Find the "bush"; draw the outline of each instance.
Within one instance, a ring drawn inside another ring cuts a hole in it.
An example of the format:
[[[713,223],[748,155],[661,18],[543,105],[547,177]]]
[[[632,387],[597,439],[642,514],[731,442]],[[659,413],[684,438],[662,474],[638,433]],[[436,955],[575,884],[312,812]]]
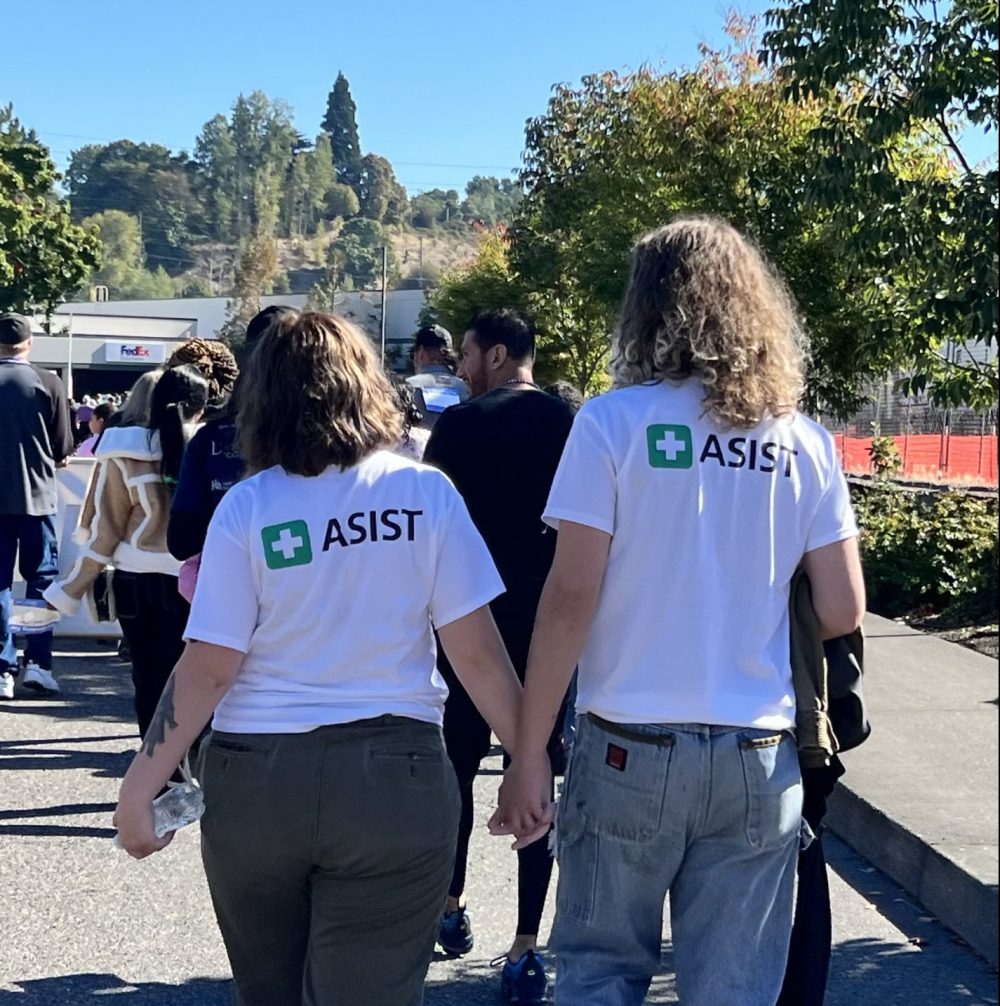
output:
[[[876,477],[884,478],[893,476],[899,472],[902,467],[903,461],[893,436],[876,435],[868,452],[871,459],[871,468]]]
[[[916,611],[929,614],[956,607],[985,613],[995,610],[997,583],[997,512],[995,500],[985,500],[957,490],[944,490],[927,496],[910,492],[889,481],[855,490],[855,508],[861,530],[860,543],[871,610],[890,616]]]

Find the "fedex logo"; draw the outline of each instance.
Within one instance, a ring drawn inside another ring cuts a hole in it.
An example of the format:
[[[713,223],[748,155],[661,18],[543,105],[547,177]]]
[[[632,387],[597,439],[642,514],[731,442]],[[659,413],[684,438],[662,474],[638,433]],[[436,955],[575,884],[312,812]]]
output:
[[[149,349],[142,345],[122,345],[120,348],[120,356],[123,358],[149,358],[151,354]]]

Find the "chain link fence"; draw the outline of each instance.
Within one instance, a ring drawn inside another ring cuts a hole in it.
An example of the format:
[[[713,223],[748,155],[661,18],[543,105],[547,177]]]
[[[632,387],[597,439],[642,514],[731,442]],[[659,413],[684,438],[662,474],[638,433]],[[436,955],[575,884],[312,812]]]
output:
[[[923,398],[906,398],[895,392],[893,385],[889,383],[879,388],[868,405],[847,421],[825,421],[824,425],[834,434],[845,470],[853,474],[871,472],[870,450],[874,436],[893,436],[902,461],[901,475],[913,479],[964,484],[994,486],[998,484],[997,444],[998,413],[996,408],[981,412],[967,408],[939,408]]]

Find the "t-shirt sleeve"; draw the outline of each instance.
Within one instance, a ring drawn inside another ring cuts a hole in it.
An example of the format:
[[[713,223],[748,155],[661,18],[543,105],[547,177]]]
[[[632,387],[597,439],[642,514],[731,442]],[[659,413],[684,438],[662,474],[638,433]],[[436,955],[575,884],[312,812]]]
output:
[[[858,529],[850,497],[847,481],[839,461],[831,438],[827,446],[827,468],[829,475],[821,492],[807,535],[805,551],[808,552],[858,535]]]
[[[184,636],[186,640],[210,643],[247,653],[258,622],[259,605],[248,534],[238,501],[231,496],[227,496],[217,510],[210,524],[200,566],[190,614]]]
[[[504,592],[505,587],[486,545],[470,516],[464,502],[454,487],[448,484],[446,488],[445,518],[438,527],[438,550],[430,609],[432,624],[439,629],[467,615],[491,601]]]
[[[543,520],[557,529],[562,519],[594,528],[610,535],[614,535],[617,499],[617,473],[610,445],[593,413],[585,405],[574,421],[557,469],[543,515]]]

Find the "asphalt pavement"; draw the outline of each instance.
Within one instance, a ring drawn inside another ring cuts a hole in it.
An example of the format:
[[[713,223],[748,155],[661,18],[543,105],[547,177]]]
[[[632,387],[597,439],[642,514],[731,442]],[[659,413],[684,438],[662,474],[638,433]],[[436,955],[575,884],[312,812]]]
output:
[[[42,700],[18,693],[13,701],[0,702],[0,1004],[14,1006],[95,1006],[110,996],[123,1006],[230,1006],[229,966],[214,921],[198,853],[196,826],[181,832],[166,851],[138,864],[113,847],[111,820],[119,780],[137,747],[132,717],[128,667],[117,660],[113,645],[92,641],[61,640],[55,669],[65,691],[59,698]],[[996,973],[890,880],[833,837],[827,836],[833,902],[835,947],[828,1006],[972,1006],[998,1003]],[[427,1006],[476,1006],[499,1003],[498,974],[487,962],[506,949],[515,919],[516,859],[504,841],[490,838],[484,827],[499,778],[499,757],[492,757],[478,784],[480,825],[474,834],[468,895],[477,939],[476,949],[463,960],[435,959],[428,978]],[[648,1003],[676,1003],[669,972],[669,928],[664,929],[664,977],[656,982]],[[551,923],[551,896],[543,930]]]

